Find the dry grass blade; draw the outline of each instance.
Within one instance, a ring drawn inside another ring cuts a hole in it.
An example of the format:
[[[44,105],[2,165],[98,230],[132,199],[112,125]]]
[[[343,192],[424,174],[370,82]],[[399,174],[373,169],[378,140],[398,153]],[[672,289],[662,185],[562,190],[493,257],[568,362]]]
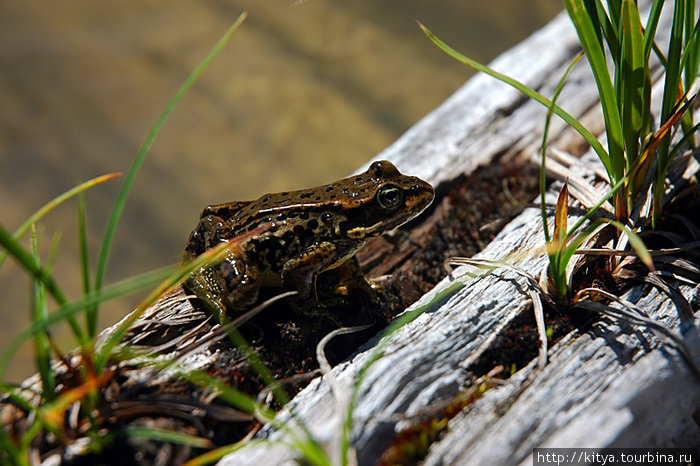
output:
[[[53,402],[42,406],[37,412],[44,423],[54,427],[54,430],[60,431],[60,426],[63,424],[66,411],[70,405],[85,398],[92,392],[98,388],[104,386],[113,374],[109,371],[105,371],[101,375],[97,376],[90,373],[84,383],[65,392]]]
[[[555,226],[553,236],[553,247],[555,251],[559,251],[565,247],[567,236],[568,206],[568,182],[565,182],[561,190],[557,200],[555,212]],[[554,252],[549,250],[550,254]]]
[[[496,269],[501,268],[511,271],[521,276],[527,280],[530,287],[534,289],[544,297],[547,304],[554,305],[554,302],[546,294],[537,281],[533,276],[519,268],[503,262],[489,260],[487,259],[459,257],[448,258],[447,265],[465,265],[480,268],[486,268],[491,272]]]
[[[234,328],[238,328],[275,302],[297,294],[297,291],[291,291],[279,294],[265,301],[254,308],[235,319],[215,329],[208,336],[185,347],[178,353],[180,358],[197,351],[207,345],[209,345],[220,340],[227,335],[229,330]]]
[[[350,327],[345,327],[334,330],[321,339],[316,348],[316,355],[320,368],[322,374],[326,377],[331,389],[335,402],[337,413],[348,413],[347,408],[349,404],[349,398],[346,391],[335,376],[331,371],[331,366],[325,355],[325,348],[329,341],[338,336],[359,332],[372,326],[369,325]],[[356,455],[352,447],[348,445],[349,451],[340,453],[350,454],[344,459],[350,459],[352,463],[356,464]],[[338,417],[338,431],[340,442],[342,443],[344,419]],[[342,463],[347,463],[343,460]]]
[[[544,312],[542,302],[539,293],[532,289],[528,289],[528,294],[533,302],[533,310],[536,322],[538,332],[538,336],[540,341],[538,357],[538,367],[541,369],[545,367],[547,363],[547,358],[548,344],[544,318]]]
[[[625,250],[605,248],[580,248],[576,250],[574,254],[598,256],[621,256],[625,257],[630,256],[638,256],[635,250]],[[686,245],[673,248],[665,248],[654,250],[650,250],[649,253],[652,257],[660,257],[689,251],[700,247],[700,242],[694,242],[692,243],[687,243]],[[657,263],[660,259],[656,259]]]
[[[155,347],[150,347],[145,351],[134,351],[135,341],[129,341],[130,350],[126,352],[125,360],[132,361],[142,358],[145,367],[140,377],[142,383],[152,379],[161,373],[182,361],[189,355],[193,354],[225,338],[230,330],[239,327],[278,300],[297,294],[297,291],[290,291],[272,297],[234,320],[223,325],[217,324],[206,333],[204,337],[199,338],[202,334],[202,328],[213,318],[209,316],[194,328],[189,331]],[[157,354],[161,354],[169,350],[177,353],[165,361],[152,359]],[[159,332],[157,327],[148,332]],[[180,346],[185,342],[189,342],[185,346]]]
[[[576,296],[575,307],[581,308],[592,311],[615,318],[621,321],[646,328],[653,331],[656,335],[666,337],[676,348],[686,361],[695,375],[700,377],[700,368],[693,358],[687,346],[681,337],[662,323],[649,318],[638,308],[631,303],[619,297],[598,288],[586,288],[579,291]],[[624,308],[617,308],[598,302],[583,298],[593,295],[597,295],[619,304]]]
[[[697,81],[686,94],[679,99],[668,118],[658,130],[652,136],[640,155],[632,169],[632,179],[633,185],[638,187],[642,186],[645,177],[648,170],[655,158],[658,149],[662,141],[669,133],[675,125],[679,123],[696,98],[698,92]]]
[[[205,416],[223,422],[247,422],[256,419],[252,415],[231,407],[178,398],[161,398],[158,399],[118,401],[112,404],[113,413],[118,418],[128,418],[150,414],[152,415],[177,417],[192,421],[195,417],[200,418]]]
[[[318,344],[316,348],[316,355],[322,374],[326,375],[329,374],[332,368],[325,355],[325,347],[331,340],[337,336],[359,332],[371,327],[371,324],[359,326],[339,328],[328,333]]]
[[[523,277],[527,280],[529,288],[528,293],[532,300],[534,314],[538,332],[538,336],[540,343],[538,357],[538,367],[543,368],[547,362],[547,355],[548,347],[542,300],[554,307],[554,303],[535,278],[528,273],[514,266],[507,264],[484,259],[455,257],[448,260],[446,264],[453,265],[464,265],[480,267],[488,267],[489,269],[502,268],[509,270]]]
[[[586,208],[593,208],[605,194],[601,192],[592,185],[576,172],[552,159],[547,160],[547,172],[552,176],[566,182],[570,187],[570,194]],[[605,202],[600,207],[606,212],[612,214],[613,208],[611,202]],[[554,148],[549,150],[554,153]]]
[[[13,237],[18,240],[29,230],[30,226],[37,223],[54,209],[69,199],[78,195],[95,186],[123,175],[122,173],[116,172],[93,178],[74,187],[50,201],[35,212],[14,232]],[[6,251],[0,251],[0,267],[8,255]]]
[[[700,230],[687,216],[683,215],[674,214],[670,214],[669,217],[674,219],[678,221],[683,224],[683,226],[688,232],[692,238],[700,238]],[[700,244],[700,241],[696,242]]]
[[[655,262],[661,263],[673,269],[679,274],[687,277],[696,283],[700,281],[700,267],[694,263],[684,259],[676,257],[657,257]],[[681,250],[685,250],[684,248],[680,248]]]
[[[643,281],[657,288],[667,294],[677,307],[682,324],[688,323],[693,321],[694,315],[693,308],[674,284],[663,279],[660,273],[655,272],[648,274],[642,278]]]

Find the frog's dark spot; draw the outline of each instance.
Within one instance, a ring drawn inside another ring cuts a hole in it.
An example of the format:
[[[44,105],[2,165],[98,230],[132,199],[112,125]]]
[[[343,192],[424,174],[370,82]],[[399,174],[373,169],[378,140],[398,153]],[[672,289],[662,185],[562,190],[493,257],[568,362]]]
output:
[[[328,197],[331,199],[335,199],[337,196],[334,194],[333,194]]]
[[[322,199],[321,196],[317,196],[315,199],[316,201],[320,201]]]
[[[307,222],[307,226],[311,229],[313,230],[317,228],[318,228],[318,222],[316,219],[312,219]]]
[[[322,222],[327,223],[331,221],[333,217],[331,213],[326,212],[321,215],[321,218]]]
[[[272,221],[272,218],[271,217],[267,217],[265,220],[266,223],[268,223]]]
[[[288,192],[283,192],[279,194],[282,196],[286,196],[290,193]]]
[[[349,188],[343,188],[343,193],[347,193],[349,192]]]
[[[292,219],[292,218],[296,218],[298,214],[298,213],[293,211],[288,213],[287,214],[287,218]]]
[[[270,196],[268,195],[263,198],[263,202],[266,202],[270,200]]]
[[[329,192],[333,190],[335,188],[332,186],[327,186],[326,188],[326,192]]]
[[[293,230],[294,232],[297,236],[301,236],[304,232],[304,227],[301,225],[296,225]]]
[[[280,250],[278,249],[273,248],[268,251],[267,257],[267,261],[271,264],[275,264],[279,262],[280,252]]]
[[[291,231],[286,231],[283,236],[283,240],[288,243],[292,242],[294,238],[294,233]]]
[[[362,181],[362,177],[358,176],[359,177],[356,177],[355,181],[357,182]]]
[[[299,218],[303,220],[307,220],[309,218],[309,214],[308,211],[303,211],[299,213]]]
[[[307,193],[302,193],[299,197],[303,199],[311,197],[314,193],[312,192],[305,192]]]
[[[284,221],[287,217],[288,216],[284,213],[281,213],[277,215],[276,219],[279,221]]]

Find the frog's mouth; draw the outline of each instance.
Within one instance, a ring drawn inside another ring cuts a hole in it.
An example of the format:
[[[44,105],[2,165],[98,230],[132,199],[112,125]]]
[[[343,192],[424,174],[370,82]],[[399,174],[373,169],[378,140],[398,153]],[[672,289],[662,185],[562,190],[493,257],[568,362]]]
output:
[[[347,230],[346,235],[352,239],[361,239],[373,236],[377,236],[384,232],[389,231],[411,220],[421,213],[430,203],[429,201],[424,207],[411,215],[407,216],[399,216],[388,221],[384,220],[375,223],[375,224],[367,226],[360,226]]]

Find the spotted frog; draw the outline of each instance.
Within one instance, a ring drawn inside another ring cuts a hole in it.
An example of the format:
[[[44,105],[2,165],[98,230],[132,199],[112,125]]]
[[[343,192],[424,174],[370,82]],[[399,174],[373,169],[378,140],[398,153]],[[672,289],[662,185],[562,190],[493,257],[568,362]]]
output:
[[[201,215],[199,224],[191,234],[184,253],[184,260],[188,261],[224,241],[237,238],[237,252],[229,252],[222,262],[195,271],[186,285],[200,297],[216,306],[220,312],[226,311],[241,312],[256,304],[262,288],[281,288],[296,290],[304,301],[314,297],[317,275],[331,269],[344,270],[340,276],[365,280],[353,256],[368,239],[382,234],[410,220],[422,212],[434,199],[434,189],[430,184],[416,177],[403,175],[389,161],[376,161],[364,173],[311,189],[264,195],[255,201],[225,203],[206,207]]]

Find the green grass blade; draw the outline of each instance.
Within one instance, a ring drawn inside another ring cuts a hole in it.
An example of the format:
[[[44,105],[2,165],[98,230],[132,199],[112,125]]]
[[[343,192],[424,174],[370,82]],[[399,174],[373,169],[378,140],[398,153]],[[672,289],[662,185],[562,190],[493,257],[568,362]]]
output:
[[[632,174],[629,173],[616,183],[606,195],[605,195],[578,220],[569,230],[567,234],[567,238],[573,236],[577,232],[579,228],[595,214],[603,204],[614,196],[624,185]]]
[[[641,141],[645,139],[644,131],[650,129],[650,116],[651,94],[650,78],[647,65],[645,61],[644,40],[638,8],[634,0],[622,0],[622,19],[623,39],[620,88],[622,98],[620,104],[622,116],[623,134],[627,157],[626,171],[629,172],[640,152]],[[630,189],[631,194],[636,191]]]
[[[627,236],[630,245],[635,251],[640,260],[648,267],[650,271],[654,271],[654,267],[653,260],[649,251],[640,237],[625,225],[615,220],[604,218],[598,218],[586,228],[584,232],[577,236],[571,243],[565,253],[568,261],[571,257],[589,236],[594,233],[599,226],[603,223],[612,225]]]
[[[695,79],[697,74],[700,50],[698,35],[698,29],[700,26],[700,16],[693,25],[695,1],[687,0],[688,11],[686,14],[686,36],[684,54],[681,67],[686,72],[685,79],[686,88],[688,88]]]
[[[34,355],[36,367],[39,373],[42,383],[42,395],[45,400],[50,401],[55,397],[55,380],[53,372],[51,368],[51,346],[47,332],[40,332],[35,335],[34,340]],[[42,324],[46,321],[48,314],[48,307],[45,287],[42,282],[35,278],[33,281],[33,290],[31,304],[32,313],[30,316],[30,321]],[[36,266],[40,267],[40,261],[38,241],[35,224],[33,224],[31,235],[31,241],[32,255]]]
[[[605,53],[599,40],[599,36],[584,5],[582,0],[565,0],[565,6],[574,25],[593,72],[598,89],[608,138],[608,147],[609,161],[601,159],[606,166],[611,184],[615,184],[618,180],[624,176],[625,165],[624,152],[624,143],[621,120],[618,111],[618,105],[616,95],[607,64]]]
[[[619,231],[627,236],[630,245],[635,251],[640,260],[648,267],[650,271],[654,271],[654,267],[653,260],[649,251],[642,239],[627,226],[617,221],[603,218],[601,217],[600,222],[608,223],[616,227]]]
[[[88,295],[91,291],[91,287],[88,244],[87,235],[86,214],[85,197],[81,194],[78,198],[78,222],[79,244],[81,271],[83,294]],[[86,308],[86,322],[87,332],[90,338],[94,338],[97,331],[97,317],[96,306]]]
[[[202,466],[212,464],[218,462],[225,456],[246,447],[254,447],[266,442],[269,444],[275,443],[267,439],[253,439],[245,442],[237,442],[233,444],[223,446],[209,451],[187,461],[183,466]]]
[[[129,437],[145,439],[166,442],[174,444],[185,445],[197,448],[210,448],[214,445],[209,439],[175,431],[148,427],[127,427],[121,431],[116,432],[117,436],[120,434]]]
[[[676,104],[680,80],[680,66],[683,42],[684,14],[684,0],[674,0],[674,13],[670,35],[663,95],[662,99],[661,120],[662,125],[670,117]],[[666,174],[670,163],[669,151],[670,145],[670,134],[660,143],[657,155],[657,174],[653,189],[653,202],[652,225],[656,227],[661,214]]]
[[[95,291],[72,302],[66,302],[48,316],[44,322],[34,322],[27,328],[14,337],[7,346],[0,357],[0,379],[13,355],[22,344],[39,333],[44,332],[53,325],[71,318],[88,306],[131,294],[142,290],[151,288],[168,276],[172,274],[173,267],[167,267],[132,277],[103,288],[100,292]]]
[[[543,133],[541,148],[540,185],[541,214],[543,222],[543,229],[545,237],[545,242],[549,242],[550,238],[547,217],[546,202],[545,198],[546,190],[546,154],[548,137],[553,109],[567,79],[570,73],[583,56],[583,52],[579,52],[574,58],[567,68],[564,74],[558,83],[550,105],[547,112]]]
[[[620,24],[621,12],[621,6],[619,0],[608,0],[607,2],[610,19],[611,23],[615,25]],[[599,11],[598,15],[601,16],[601,9],[603,12],[605,11],[600,1],[596,0],[597,7]],[[614,37],[618,40],[617,46],[612,47],[613,43],[609,43],[609,46],[615,50],[620,50],[619,44],[619,36]]]
[[[662,101],[661,122],[665,122],[671,114],[676,104],[680,80],[680,69],[683,41],[683,31],[684,21],[683,8],[684,0],[676,0],[674,4],[675,6],[667,59],[666,75],[664,85],[664,92]],[[665,164],[666,160],[662,159],[664,154],[660,153],[660,165]]]
[[[21,466],[28,465],[28,457],[27,453],[22,451],[19,447],[13,440],[7,432],[0,428],[0,460],[5,464],[9,464],[17,466]]]
[[[217,246],[207,251],[186,264],[180,264],[176,269],[169,268],[167,276],[161,278],[159,283],[128,317],[124,319],[112,333],[102,347],[96,358],[95,365],[99,373],[104,369],[112,354],[132,325],[142,314],[152,304],[169,289],[186,280],[194,270],[221,260],[231,247],[230,243],[221,243]],[[248,235],[256,233],[261,229],[257,229],[245,234]],[[98,296],[102,294],[98,289],[92,293]],[[152,287],[157,283],[151,283]]]
[[[445,301],[466,285],[456,279],[444,288],[435,292],[433,297],[427,302],[421,304],[417,304],[413,309],[405,312],[399,316],[383,331],[378,343],[365,364],[360,370],[355,380],[350,399],[347,408],[345,419],[343,426],[343,434],[341,440],[341,451],[346,452],[349,450],[353,419],[353,413],[360,394],[360,389],[370,369],[384,354],[385,348],[389,341],[388,336],[395,332],[400,328],[411,322],[430,309],[434,308],[437,304]],[[343,455],[342,462],[343,466],[347,464],[347,457]]]
[[[227,330],[228,337],[250,364],[253,368],[262,378],[265,383],[271,390],[277,400],[283,405],[288,403],[291,399],[283,387],[279,384],[270,370],[260,358],[237,329],[229,326]],[[226,321],[222,322],[225,326]]]
[[[601,33],[607,44],[612,56],[613,60],[616,65],[620,62],[620,53],[621,49],[619,35],[619,5],[614,1],[612,2],[608,1],[608,10],[612,14],[609,18],[605,9],[599,0],[586,0],[586,10],[589,12],[595,31],[599,31],[598,35],[601,48],[603,45],[601,37]]]
[[[684,144],[689,143],[689,141],[695,134],[700,128],[700,123],[698,123],[689,130],[677,144],[676,143],[669,153],[669,157],[673,158],[677,155],[680,150],[684,147]]]
[[[582,125],[572,116],[561,108],[552,104],[552,102],[541,94],[516,80],[465,56],[455,50],[445,43],[432,33],[429,29],[419,22],[418,25],[430,40],[451,57],[473,68],[478,71],[483,72],[509,85],[548,108],[551,107],[553,112],[578,132],[589,144],[601,160],[610,175],[610,159],[607,153],[596,137]]]
[[[257,416],[258,420],[262,422],[269,422],[274,418],[275,413],[259,403],[249,395],[231,387],[205,372],[199,371],[188,371],[179,374],[181,377],[194,384],[200,386],[205,387],[213,393],[217,393],[217,396],[235,408],[252,415]]]
[[[645,62],[648,63],[654,42],[663,6],[665,0],[654,0],[652,4],[644,33],[644,46]]]
[[[3,393],[3,399],[7,398],[21,409],[29,413],[33,413],[37,407],[31,402],[27,400],[27,397],[18,392],[27,391],[31,396],[37,393],[36,392],[25,387],[5,382],[0,382],[0,393]]]
[[[35,264],[34,260],[31,254],[22,247],[16,239],[0,224],[0,243],[7,251],[11,255],[19,262],[22,267],[43,284],[59,305],[65,305],[68,301],[65,295],[48,271],[44,268]],[[74,316],[69,316],[68,321],[75,336],[82,347],[87,341],[86,336]]]
[[[36,223],[54,209],[71,198],[93,187],[122,175],[120,173],[113,173],[97,177],[80,184],[53,199],[35,212],[14,232],[13,238],[17,240],[21,238],[29,229],[32,224]],[[0,268],[7,257],[7,252],[3,251],[0,254]]]
[[[203,72],[224,47],[233,34],[247,17],[247,13],[243,12],[203,60],[188,77],[172,99],[168,103],[146,138],[124,181],[122,188],[115,202],[104,236],[97,266],[94,288],[98,290],[101,288],[116,229],[127,199],[139,170],[157,135],[174,108]]]
[[[181,377],[194,384],[207,388],[210,392],[217,393],[219,398],[240,410],[255,416],[262,423],[270,423],[280,430],[286,431],[291,439],[290,446],[302,454],[309,464],[315,464],[327,466],[331,464],[323,449],[313,439],[312,435],[300,420],[293,426],[280,422],[275,418],[276,413],[248,395],[233,388],[204,372],[200,371],[188,371],[180,374]],[[244,444],[236,444],[224,448],[215,453],[206,454],[190,464],[205,464],[210,460],[220,458],[222,453],[227,453],[246,445]]]
[[[182,378],[187,380],[191,383],[204,387],[209,391],[216,394],[219,398],[237,409],[255,416],[260,423],[269,423],[281,430],[286,431],[291,439],[290,446],[301,453],[308,463],[327,466],[331,464],[323,449],[313,439],[311,434],[303,423],[298,419],[293,427],[276,419],[276,413],[246,394],[220,381],[214,377],[202,371],[189,371],[179,374]],[[231,446],[225,447],[216,453],[206,454],[190,464],[204,464],[212,459],[220,458],[222,453],[228,453],[230,448],[236,450],[246,444],[234,444],[240,446]]]
[[[700,63],[700,37],[699,35],[700,21],[699,17],[691,31],[685,31],[689,33],[686,42],[681,61],[681,68],[683,71],[684,82],[686,91],[690,88],[698,75]],[[694,108],[690,107],[682,122],[683,133],[691,136],[687,141],[691,148],[696,148],[697,144],[695,136],[692,130],[694,123]],[[693,16],[688,17],[692,23]],[[694,9],[694,2],[689,1],[688,4],[692,3]]]

